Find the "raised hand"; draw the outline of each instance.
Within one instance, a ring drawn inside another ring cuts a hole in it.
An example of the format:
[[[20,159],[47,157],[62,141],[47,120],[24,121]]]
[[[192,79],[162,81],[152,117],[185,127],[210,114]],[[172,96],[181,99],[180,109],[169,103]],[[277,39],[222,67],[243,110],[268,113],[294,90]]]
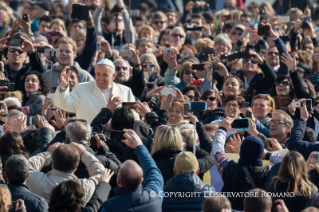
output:
[[[61,84],[60,84],[63,88],[67,88],[70,80],[71,71],[69,69],[68,71],[66,70],[70,67],[65,67],[61,73],[60,78]]]
[[[93,137],[95,137],[97,144],[97,148],[98,150],[101,146],[106,145],[106,144],[104,140],[106,140],[105,137],[105,135],[103,134],[97,134]],[[102,140],[100,137],[100,136],[103,138]]]
[[[250,39],[249,38],[249,43],[250,45],[254,45],[258,39],[259,35],[258,37],[258,32],[256,27],[254,27],[251,32]]]
[[[48,147],[47,151],[52,155],[55,150],[60,146],[64,144],[61,144],[63,143],[57,142],[53,144]]]
[[[108,56],[112,54],[112,50],[108,41],[104,39],[103,39],[100,41],[101,45],[101,51],[103,52]]]
[[[232,121],[233,123],[234,118],[228,117],[225,118],[221,121],[219,126],[224,128],[228,131],[231,127]]]
[[[145,117],[146,114],[151,112],[151,110],[147,103],[145,102],[141,103],[143,102],[136,101],[135,103],[137,104],[133,105],[136,107],[135,112],[137,112],[140,116]]]
[[[214,72],[215,72],[220,76],[224,78],[226,78],[229,74],[227,69],[224,65],[223,63],[218,63],[218,69],[214,70]]]
[[[19,134],[27,130],[27,127],[26,122],[27,116],[23,114],[22,115],[15,119],[13,124],[11,128],[11,131],[14,131],[19,133]]]
[[[35,52],[34,46],[33,45],[30,41],[25,38],[21,36],[19,37],[22,39],[23,43],[23,50],[27,52],[29,54],[31,54]]]
[[[186,114],[190,117],[190,120],[192,124],[196,124],[194,123],[199,121],[198,120],[196,116],[190,113]]]
[[[110,94],[112,95],[110,96],[108,104],[106,108],[107,108],[113,113],[122,102],[121,97],[115,96],[114,98],[114,94]]]
[[[134,131],[130,129],[124,129],[123,131],[125,132],[123,136],[127,139],[122,140],[122,142],[126,144],[129,147],[133,149],[134,149],[139,146],[143,145],[143,144],[140,138],[135,132],[136,131]]]
[[[53,115],[55,118],[56,119],[51,121],[51,122],[53,125],[54,126],[58,129],[61,129],[64,125],[64,123],[66,119],[66,112],[61,110],[62,109],[55,109],[57,110],[53,111]]]
[[[292,73],[296,71],[298,69],[296,68],[297,66],[296,60],[294,55],[294,58],[292,58],[288,52],[287,53],[283,53],[281,57],[281,62],[282,62],[289,68]]]
[[[238,133],[237,135],[233,134],[230,138],[231,143],[232,144],[228,145],[230,149],[231,149],[233,153],[235,153],[239,154],[240,152],[240,147],[242,143],[242,142],[244,139],[244,137],[240,138],[240,136]]]
[[[263,59],[262,58],[259,54],[255,52],[250,49],[249,52],[249,53],[252,57],[251,58],[252,61],[256,62],[261,65],[264,63]]]
[[[278,141],[277,139],[273,138],[268,138],[269,142],[271,143],[272,147],[270,147],[266,148],[270,151],[274,151],[281,150],[282,148],[282,147]]]
[[[110,180],[114,173],[114,172],[109,169],[105,169],[101,174],[100,179],[99,177],[98,182],[105,181],[103,182],[109,183]]]

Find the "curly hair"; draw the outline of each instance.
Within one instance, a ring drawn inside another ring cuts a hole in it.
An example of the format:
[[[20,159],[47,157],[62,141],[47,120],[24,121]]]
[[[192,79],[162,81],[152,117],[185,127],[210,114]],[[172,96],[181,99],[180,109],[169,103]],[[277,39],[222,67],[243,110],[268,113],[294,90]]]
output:
[[[7,212],[9,210],[12,203],[11,198],[11,194],[7,186],[4,185],[0,185],[0,212]]]
[[[49,205],[49,212],[80,212],[82,209],[84,204],[82,199],[84,195],[84,191],[82,186],[80,185],[78,181],[73,180],[70,180],[62,182],[53,189],[51,195]]]
[[[26,95],[25,86],[25,81],[27,77],[28,76],[33,74],[37,76],[39,80],[39,85],[40,83],[41,89],[39,91],[44,95],[48,94],[50,90],[49,88],[49,84],[48,82],[42,74],[36,71],[32,70],[33,71],[28,71],[25,76],[22,83],[20,85],[19,90],[22,92],[23,96],[23,102],[25,102]]]
[[[0,141],[0,153],[1,155],[7,153],[11,155],[23,155],[28,158],[28,154],[26,152],[23,140],[20,134],[16,132],[7,131],[1,138]]]

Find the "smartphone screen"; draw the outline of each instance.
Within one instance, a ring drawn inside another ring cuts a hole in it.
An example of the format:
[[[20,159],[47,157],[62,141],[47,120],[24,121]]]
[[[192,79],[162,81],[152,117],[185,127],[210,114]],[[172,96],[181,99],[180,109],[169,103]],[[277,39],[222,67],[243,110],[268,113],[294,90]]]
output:
[[[244,102],[244,108],[249,108],[249,102]]]
[[[191,102],[191,105],[189,109],[191,111],[203,111],[207,110],[207,102]]]
[[[122,105],[122,107],[128,107],[130,109],[135,109],[137,108],[133,105],[137,104],[134,102],[123,102]]]
[[[249,120],[247,119],[235,119],[232,124],[231,127],[235,129],[245,129],[249,128]]]
[[[190,107],[189,102],[187,102],[183,104],[183,116],[185,117],[189,117],[187,114],[190,112],[189,107],[189,105]]]
[[[312,100],[310,99],[306,99],[306,104],[307,110],[310,114],[312,107]]]
[[[248,118],[252,118],[252,112],[250,111],[246,111],[246,116],[244,117]]]
[[[319,164],[319,152],[312,152],[312,165]]]
[[[205,70],[204,66],[206,65],[204,64],[193,64],[192,66],[192,70]]]

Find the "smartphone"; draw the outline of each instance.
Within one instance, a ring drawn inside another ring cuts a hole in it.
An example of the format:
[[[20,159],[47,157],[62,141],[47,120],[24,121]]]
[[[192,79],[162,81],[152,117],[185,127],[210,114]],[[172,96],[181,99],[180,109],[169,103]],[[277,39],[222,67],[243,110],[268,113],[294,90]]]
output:
[[[190,102],[190,105],[189,110],[192,111],[206,111],[207,109],[207,102],[200,102],[194,101],[196,102]]]
[[[37,126],[38,124],[37,116],[30,116],[29,119],[28,125],[33,125]]]
[[[124,137],[124,133],[126,132],[119,130],[111,130],[110,137],[110,138],[118,140],[122,140],[127,139]]]
[[[248,118],[252,118],[252,112],[250,111],[246,111],[246,116],[244,117]]]
[[[315,168],[315,164],[319,164],[319,152],[312,152],[312,164]]]
[[[77,4],[73,4],[72,6],[72,10],[71,17],[73,19],[85,20],[85,22],[88,18],[89,7],[87,6]]]
[[[298,101],[294,102],[291,103],[293,109],[294,108],[300,108],[301,107],[301,103]]]
[[[204,66],[206,65],[204,64],[193,64],[192,66],[192,70],[205,70]]]
[[[126,49],[123,49],[119,50],[119,56],[131,58],[130,57],[134,56],[133,55],[133,51],[131,50]]]
[[[265,37],[269,37],[270,33],[270,27],[267,25],[263,27],[264,35]]]
[[[51,99],[51,103],[54,104],[54,95],[56,94],[47,94],[47,96]]]
[[[249,120],[248,118],[244,118],[240,119],[235,119],[232,124],[231,127],[234,129],[241,131],[248,131],[250,125]]]
[[[190,111],[189,108],[190,110],[189,106],[190,108],[190,102],[183,102],[183,117],[190,117],[187,115]]]
[[[20,46],[20,48],[23,44],[23,42],[21,38],[8,38],[7,41],[7,45],[10,46]]]
[[[259,36],[263,36],[264,34],[264,29],[262,25],[263,24],[258,24],[257,32]]]
[[[8,87],[8,89],[0,89],[0,91],[9,92],[15,91],[16,90],[15,87],[15,83],[10,83]]]
[[[45,47],[37,47],[37,52],[40,53],[44,53],[46,48],[47,49],[49,48]]]
[[[22,18],[25,22],[29,22],[29,18],[28,14],[24,14],[23,13]]]
[[[232,61],[239,58],[239,54],[238,53],[234,53],[232,54],[227,56],[226,59],[228,61]]]
[[[185,27],[185,31],[202,31],[203,27],[197,27],[193,25],[188,25]]]
[[[306,104],[307,110],[310,114],[311,113],[312,105],[312,99],[306,99]]]
[[[60,50],[58,49],[45,49],[44,51],[44,55],[47,57],[52,57],[50,58],[58,57],[60,54]]]
[[[130,109],[135,109],[137,108],[133,105],[137,104],[134,102],[123,102],[122,105],[122,107],[128,107]]]
[[[290,16],[279,16],[277,20],[278,23],[289,23],[290,21]]]
[[[165,96],[169,94],[173,94],[174,97],[178,96],[177,95],[176,91],[172,88],[163,88],[161,91],[161,95]]]
[[[31,113],[30,112],[29,106],[24,106],[26,107],[22,107],[22,109],[23,113],[27,114]]]
[[[201,48],[201,52],[207,54],[214,54],[215,49],[211,47],[205,47],[207,46]]]
[[[228,20],[233,20],[233,15],[231,14],[227,15],[223,15],[222,17],[223,17],[225,21]]]
[[[219,67],[218,62],[212,62],[212,69],[214,70],[218,70]]]
[[[249,102],[244,102],[244,106],[242,107],[246,108],[249,108]]]
[[[0,86],[7,86],[8,87],[10,83],[8,80],[0,80]]]
[[[239,52],[238,54],[238,58],[251,59],[252,55],[249,54],[249,52]]]

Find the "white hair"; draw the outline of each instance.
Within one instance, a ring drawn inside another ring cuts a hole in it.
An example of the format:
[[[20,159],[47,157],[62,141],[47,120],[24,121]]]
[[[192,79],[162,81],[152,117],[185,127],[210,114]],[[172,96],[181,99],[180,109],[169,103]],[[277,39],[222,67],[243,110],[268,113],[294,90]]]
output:
[[[177,26],[172,29],[171,30],[169,34],[170,36],[174,33],[172,32],[176,30],[181,30],[183,33],[185,37],[185,32],[183,28],[179,26]]]
[[[16,106],[21,107],[21,103],[18,98],[14,97],[8,97],[4,99],[3,101],[7,106],[7,107],[15,105],[13,106]]]

